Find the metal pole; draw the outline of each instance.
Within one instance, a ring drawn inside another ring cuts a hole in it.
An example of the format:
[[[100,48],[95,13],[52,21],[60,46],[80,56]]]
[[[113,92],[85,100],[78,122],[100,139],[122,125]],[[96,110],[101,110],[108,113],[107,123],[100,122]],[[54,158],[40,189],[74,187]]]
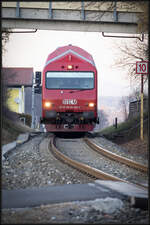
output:
[[[82,9],[81,7],[82,20],[85,20],[85,13],[84,4],[84,0],[82,0]]]
[[[16,3],[16,17],[19,18],[20,16],[20,2],[18,0]]]
[[[34,31],[7,31],[7,33],[33,33],[37,32],[37,29],[32,30]],[[3,32],[3,31],[2,30],[2,32]]]
[[[142,43],[144,40],[144,33],[142,33],[142,38],[135,36],[137,37],[133,36],[125,36],[119,35],[121,36],[111,35],[105,35],[103,31],[102,34],[103,37],[108,37],[121,38],[136,38],[140,40]]]
[[[140,137],[143,142],[143,75],[141,75],[141,123],[140,136]]]
[[[117,116],[115,119],[115,127],[117,130]]]
[[[24,105],[25,103],[25,99],[24,86],[21,87],[22,97],[22,110],[21,108],[22,113],[25,113],[25,109]]]
[[[118,22],[118,14],[116,8],[117,3],[115,1],[114,6],[114,10],[113,14],[114,18],[114,22]]]
[[[52,19],[53,18],[52,9],[52,0],[50,0],[49,3],[49,18]]]
[[[35,81],[34,74],[33,72],[33,77],[32,90],[32,121],[31,128],[35,129],[33,128],[35,128],[35,118],[34,105],[34,96],[35,98],[34,93],[34,85]]]

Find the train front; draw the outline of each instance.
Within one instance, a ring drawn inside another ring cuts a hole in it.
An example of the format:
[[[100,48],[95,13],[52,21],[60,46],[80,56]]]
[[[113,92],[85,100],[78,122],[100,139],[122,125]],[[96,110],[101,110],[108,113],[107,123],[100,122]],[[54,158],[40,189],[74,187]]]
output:
[[[83,132],[92,131],[98,121],[97,112],[97,72],[92,58],[87,52],[80,48],[73,46],[61,47],[51,54],[50,54],[46,62],[46,65],[43,71],[42,98],[42,118],[41,122],[45,124],[46,130],[52,132]]]

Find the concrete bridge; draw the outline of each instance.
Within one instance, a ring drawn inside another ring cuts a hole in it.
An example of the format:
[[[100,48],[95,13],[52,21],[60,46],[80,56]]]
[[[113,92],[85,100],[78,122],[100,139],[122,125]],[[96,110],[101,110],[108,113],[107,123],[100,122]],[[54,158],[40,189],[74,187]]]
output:
[[[43,1],[39,2],[23,2],[19,1],[15,2],[2,1],[2,28],[21,29],[29,29],[52,30],[74,31],[97,32],[122,33],[134,34],[138,33],[137,27],[138,15],[142,12],[139,6],[136,2],[114,2],[116,1],[109,2],[105,2],[101,1],[97,2],[85,2],[82,0],[79,2],[57,2],[52,0],[48,2]]]

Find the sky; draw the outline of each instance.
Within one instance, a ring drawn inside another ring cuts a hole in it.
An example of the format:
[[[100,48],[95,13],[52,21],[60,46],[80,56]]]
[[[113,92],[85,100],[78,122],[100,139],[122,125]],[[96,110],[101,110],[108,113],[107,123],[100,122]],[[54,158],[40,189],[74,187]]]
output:
[[[127,71],[116,67],[112,67],[120,53],[117,47],[122,45],[124,40],[129,43],[130,39],[123,40],[119,38],[111,38],[103,37],[101,33],[97,32],[87,32],[63,31],[39,30],[35,33],[23,33],[15,34],[17,33],[10,34],[9,42],[5,45],[6,51],[2,58],[3,67],[33,67],[34,71],[42,71],[46,60],[48,55],[56,49],[56,48],[70,44],[77,46],[84,49],[91,54],[95,62],[98,73],[98,96],[129,96],[131,89],[131,85],[130,81],[127,77]]]

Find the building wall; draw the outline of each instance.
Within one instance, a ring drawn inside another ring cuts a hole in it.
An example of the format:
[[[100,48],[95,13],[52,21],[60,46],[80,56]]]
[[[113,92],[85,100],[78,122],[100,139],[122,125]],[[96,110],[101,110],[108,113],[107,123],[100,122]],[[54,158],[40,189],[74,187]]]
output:
[[[12,111],[19,113],[24,113],[24,89],[22,88],[8,88],[8,98],[7,102],[8,108]]]
[[[8,97],[9,95],[7,102],[8,108],[12,111],[18,113],[23,113],[28,114],[32,116],[32,87],[25,87],[21,86],[23,87],[13,88],[8,88]],[[42,112],[42,98],[41,94],[34,94],[34,122],[35,128],[38,127],[39,121],[40,123],[40,119]]]

